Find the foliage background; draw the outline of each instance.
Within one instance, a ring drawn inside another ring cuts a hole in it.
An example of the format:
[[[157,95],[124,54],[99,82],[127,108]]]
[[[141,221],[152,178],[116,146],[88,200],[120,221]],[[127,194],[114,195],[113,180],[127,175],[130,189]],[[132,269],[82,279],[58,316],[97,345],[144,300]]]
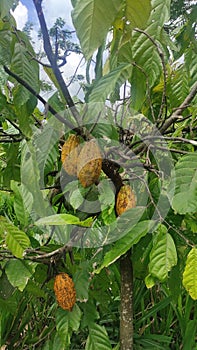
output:
[[[130,349],[196,349],[197,305],[197,279],[196,219],[197,213],[196,149],[197,145],[196,96],[197,87],[196,4],[192,2],[163,0],[127,1],[73,0],[72,19],[80,45],[76,44],[60,19],[51,28],[46,28],[41,1],[33,0],[40,21],[44,52],[35,53],[27,30],[19,31],[9,10],[18,4],[15,0],[1,0],[0,5],[0,181],[0,237],[1,241],[0,260],[0,345],[6,349],[101,349],[124,349],[121,331],[122,307],[125,297],[122,276],[122,262],[126,256],[132,267],[133,278],[131,282],[133,296],[132,315],[130,331]],[[97,139],[107,155],[99,185],[85,190],[79,186],[77,179],[65,177],[60,159],[60,150],[65,138],[73,130],[79,134],[82,139],[86,139],[89,131]],[[86,65],[86,78],[74,76],[82,85],[84,100],[70,94],[61,74],[61,66],[66,65],[67,54],[72,51],[83,54]],[[53,276],[60,271],[64,271],[73,277],[77,294],[77,301],[71,313],[58,308],[53,291]],[[131,181],[137,197],[137,207],[130,210],[117,219],[114,209],[115,198],[111,183],[117,188],[121,181]],[[91,215],[90,209],[78,210],[85,201],[101,203],[96,215]],[[96,244],[92,240],[89,248],[81,242],[81,235],[95,237]],[[50,80],[50,85],[40,81],[40,70],[42,66]],[[46,102],[43,97],[43,89],[52,90],[50,98]],[[108,141],[107,146],[102,142],[102,136]],[[113,240],[105,244],[106,236]],[[38,100],[43,104],[44,108],[37,105]],[[94,77],[90,73],[94,66]],[[116,163],[121,165],[117,172]],[[73,243],[73,235],[78,240]]]

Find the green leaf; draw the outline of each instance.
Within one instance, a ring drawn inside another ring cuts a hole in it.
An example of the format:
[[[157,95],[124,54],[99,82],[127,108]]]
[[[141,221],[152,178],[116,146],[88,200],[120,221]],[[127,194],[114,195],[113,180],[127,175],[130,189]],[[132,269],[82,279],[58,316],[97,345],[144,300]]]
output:
[[[145,28],[149,17],[151,12],[151,1],[149,0],[131,0],[133,1],[127,0],[126,3],[125,19],[130,27],[134,28],[135,27],[139,27],[137,28],[143,29]]]
[[[25,292],[26,291],[30,294],[34,296],[39,298],[43,298],[47,300],[48,298],[48,294],[45,293],[43,289],[40,288],[40,285],[36,284],[33,280],[29,279],[27,284],[25,288]],[[42,281],[43,283],[43,280]]]
[[[33,208],[38,217],[47,215],[46,214],[46,204],[43,197],[42,193],[40,189],[40,173],[38,167],[38,163],[36,157],[36,150],[31,142],[30,141],[28,142],[24,142],[22,146],[21,167],[21,180],[22,184],[26,190],[27,191],[32,195],[33,199]]]
[[[90,227],[92,223],[93,219],[91,218],[85,219],[87,220],[82,221],[77,217],[73,215],[69,214],[56,214],[46,217],[44,217],[40,219],[35,222],[36,225],[67,225],[65,224],[77,225],[81,226]]]
[[[5,303],[5,300],[0,298],[0,304],[1,314],[0,318],[2,315],[6,315],[9,314],[14,316],[15,318],[16,314],[18,308],[18,304],[16,300],[16,299],[9,298]]]
[[[102,210],[106,209],[106,207],[110,206],[115,203],[115,193],[114,188],[112,184],[112,183],[107,180],[104,179],[99,185],[98,188],[100,194],[99,195],[99,199],[101,203],[101,208]]]
[[[193,349],[195,350],[196,342],[196,338],[197,320],[195,319],[193,320],[189,320],[187,323],[187,324],[184,336],[183,345],[183,350]]]
[[[11,183],[11,188],[14,193],[14,208],[16,216],[22,226],[25,227],[28,225],[28,218],[29,216],[24,205],[23,199],[22,186],[18,185],[20,184],[12,180]]]
[[[6,30],[2,30],[1,32],[0,30],[0,63],[3,65],[8,65],[6,64],[10,63],[11,57],[11,47],[10,49],[11,43],[11,39],[12,39],[10,31]]]
[[[6,265],[5,271],[7,275],[9,282],[15,287],[16,287],[21,291],[23,291],[30,277],[31,277],[35,270],[35,268],[37,264],[24,261],[16,260],[10,260]]]
[[[100,318],[100,317],[96,307],[95,306],[95,302],[94,304],[93,298],[89,298],[87,302],[81,304],[81,307],[83,311],[83,316],[81,324],[81,328],[84,328],[90,325],[90,324],[96,322],[94,321]]]
[[[71,0],[72,6],[75,7],[77,2],[77,0]]]
[[[35,64],[31,62],[31,61],[27,55],[26,47],[20,43],[16,43],[14,48],[14,52],[12,58],[11,65],[10,69],[33,88],[36,92],[39,92],[39,82],[38,71],[39,70],[35,69]],[[22,86],[18,84],[17,83],[13,91],[14,97],[14,101],[16,98],[17,105],[23,105],[30,98],[31,94]]]
[[[10,10],[14,4],[15,1],[13,0],[1,0],[0,3],[0,17],[3,18],[6,16],[8,16]]]
[[[128,251],[133,245],[138,243],[141,238],[146,235],[149,230],[152,229],[156,222],[149,220],[146,221],[143,221],[136,224],[123,238],[119,239],[111,249],[109,252],[107,252],[104,258],[102,265],[95,271],[93,272],[97,273],[101,273],[100,272],[104,267],[108,267],[110,265],[118,259]]]
[[[187,257],[187,259],[185,269],[183,275],[183,284],[185,288],[188,292],[192,299],[197,300],[197,277],[196,279],[197,273],[197,248],[192,248]]]
[[[85,263],[82,263],[76,273],[74,274],[73,279],[74,282],[77,295],[77,299],[83,302],[88,300],[89,286],[90,282],[89,269],[90,267],[88,263],[87,262],[83,262]]]
[[[35,146],[37,151],[36,154],[36,159],[39,168],[40,174],[44,174],[51,171],[53,169],[59,154],[58,147],[56,147],[57,143],[58,142],[60,133],[63,132],[63,127],[61,123],[57,120],[54,118],[50,118],[44,126],[43,125],[42,133],[38,133],[35,137]],[[40,180],[40,184],[44,187],[45,186],[44,181],[44,176],[42,176]],[[51,98],[51,102],[55,100],[56,101],[57,94],[56,94]],[[59,104],[59,108],[60,106],[60,101],[59,99],[57,105]],[[54,107],[56,111],[59,111],[56,107],[52,106]]]
[[[77,2],[72,14],[73,23],[76,29],[77,35],[80,41],[80,44],[86,59],[90,58],[94,52],[103,42],[107,34],[110,27],[113,22],[122,2],[118,0],[105,1],[101,0],[81,0]]]
[[[54,340],[54,344],[58,350],[69,348],[70,342],[70,333],[69,326],[68,311],[62,310],[63,309],[58,309],[56,313],[56,326],[57,332]]]
[[[7,246],[12,253],[12,254],[18,258],[22,258],[23,256],[24,250],[30,246],[30,241],[28,237],[25,233],[9,222],[7,220],[5,217],[0,217],[0,234],[5,236],[5,238]]]
[[[147,311],[143,313],[145,314],[140,318],[140,320],[136,322],[136,327],[139,327],[143,322],[147,322],[151,317],[154,317],[158,314],[156,313],[160,313],[162,309],[166,308],[170,303],[172,301],[171,297],[166,296],[166,297],[161,300],[162,301],[157,302],[154,306],[149,309],[151,310],[145,310]],[[149,335],[152,336],[152,334]]]
[[[173,266],[177,264],[177,254],[175,245],[173,240],[170,234],[168,232],[167,234],[167,229],[164,225],[160,225],[160,226],[157,231],[154,235],[153,243],[153,247],[151,251],[150,256],[149,271],[152,276],[157,278],[162,281],[164,281],[167,277],[169,272]]]
[[[7,165],[3,172],[4,184],[5,186],[10,187],[10,180],[14,179],[16,181],[20,181],[20,165],[18,157],[19,151],[19,143],[18,146],[15,142],[15,144],[10,144],[6,150],[6,161]]]
[[[82,204],[84,201],[84,199],[82,195],[81,196],[81,192],[78,188],[76,189],[72,192],[70,196],[69,201],[71,205],[74,209],[78,209]]]
[[[155,285],[156,281],[154,277],[150,274],[146,276],[145,279],[145,283],[147,288],[151,288]]]
[[[15,289],[11,283],[9,281],[5,272],[6,271],[3,271],[1,276],[0,279],[0,297],[4,299],[4,300],[8,300],[12,295],[14,293]]]
[[[96,324],[92,324],[89,329],[89,335],[86,344],[85,350],[108,350],[112,349],[111,344],[106,331],[104,327],[101,326]]]
[[[175,172],[172,180],[176,180],[175,194],[172,202],[172,206],[174,210],[180,214],[193,213],[197,212],[197,171],[196,167],[197,161],[197,151],[188,155],[186,155],[180,158],[175,167]]]
[[[80,326],[81,316],[82,318],[82,313],[78,305],[76,304],[75,304],[72,310],[72,312],[69,312],[68,317],[69,321],[69,325],[72,330],[76,332],[77,332]]]
[[[161,59],[155,46],[148,36],[146,36],[145,33],[139,33],[134,30],[131,41],[132,53],[132,58],[134,65],[132,75],[130,79],[131,87],[131,91],[132,105],[134,109],[138,110],[142,108],[144,101],[147,97],[147,85],[150,87],[154,86],[154,84],[158,82],[161,76],[163,69],[162,71]],[[158,45],[162,46],[162,32],[164,23],[168,20],[170,11],[170,0],[155,0],[151,2],[152,4],[152,9],[151,14],[148,21],[146,32],[153,40],[158,40],[160,44]],[[164,41],[164,46],[167,46]]]
[[[102,77],[95,85],[91,93],[89,98],[89,102],[105,102],[105,101],[110,94],[115,88],[118,83],[119,88],[127,79],[128,79],[131,74],[132,70],[132,65],[130,64],[121,63],[119,66],[108,74]]]

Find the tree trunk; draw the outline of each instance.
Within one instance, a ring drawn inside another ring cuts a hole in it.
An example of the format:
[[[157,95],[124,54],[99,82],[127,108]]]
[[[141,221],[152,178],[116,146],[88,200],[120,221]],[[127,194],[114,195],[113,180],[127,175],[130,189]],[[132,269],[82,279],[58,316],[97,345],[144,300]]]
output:
[[[129,251],[124,257],[120,259],[121,286],[121,300],[120,321],[120,350],[133,350],[133,272],[131,258],[131,251]]]

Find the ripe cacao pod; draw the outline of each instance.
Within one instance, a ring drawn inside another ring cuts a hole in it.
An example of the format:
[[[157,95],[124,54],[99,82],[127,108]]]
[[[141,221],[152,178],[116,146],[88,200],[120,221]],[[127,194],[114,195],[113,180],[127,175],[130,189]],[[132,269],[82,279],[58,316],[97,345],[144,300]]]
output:
[[[86,142],[84,146],[82,148],[78,158],[77,171],[79,180],[81,183],[83,187],[87,187],[97,182],[98,179],[100,175],[102,167],[102,157],[101,152],[98,145],[95,140],[91,140],[87,142]]]
[[[121,215],[123,213],[127,210],[136,206],[136,200],[135,195],[130,185],[123,185],[120,189],[117,195],[116,204],[116,211],[117,215]]]
[[[72,278],[67,274],[62,272],[57,275],[56,275],[54,283],[54,290],[57,302],[62,309],[72,311],[72,309],[76,301],[76,292]]]
[[[64,170],[70,175],[77,175],[77,166],[79,151],[79,147],[80,141],[79,137],[73,134],[70,134],[68,138],[64,144],[62,148],[61,156],[61,160],[63,164]]]

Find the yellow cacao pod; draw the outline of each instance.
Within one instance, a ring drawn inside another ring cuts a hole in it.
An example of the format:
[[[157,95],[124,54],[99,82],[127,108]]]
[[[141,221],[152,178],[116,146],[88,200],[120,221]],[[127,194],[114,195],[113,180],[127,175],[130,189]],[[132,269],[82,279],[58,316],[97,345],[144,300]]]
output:
[[[136,200],[135,195],[130,185],[123,185],[120,189],[117,195],[116,204],[116,211],[117,215],[121,215],[123,213],[127,210],[132,208],[136,206]]]
[[[101,172],[102,166],[102,157],[101,152],[97,143],[95,140],[91,140],[87,142],[86,142],[84,146],[83,146],[79,155],[77,167],[77,171],[79,180],[81,183],[83,187],[87,187],[97,182]]]
[[[65,273],[60,273],[55,277],[54,286],[54,290],[57,302],[62,309],[72,311],[72,309],[76,301],[76,292],[72,278],[67,274]]]
[[[77,174],[77,166],[79,151],[79,147],[80,141],[79,137],[73,134],[70,134],[66,142],[64,144],[62,148],[61,156],[61,160],[63,164],[64,169],[69,175],[73,175],[76,176]]]

